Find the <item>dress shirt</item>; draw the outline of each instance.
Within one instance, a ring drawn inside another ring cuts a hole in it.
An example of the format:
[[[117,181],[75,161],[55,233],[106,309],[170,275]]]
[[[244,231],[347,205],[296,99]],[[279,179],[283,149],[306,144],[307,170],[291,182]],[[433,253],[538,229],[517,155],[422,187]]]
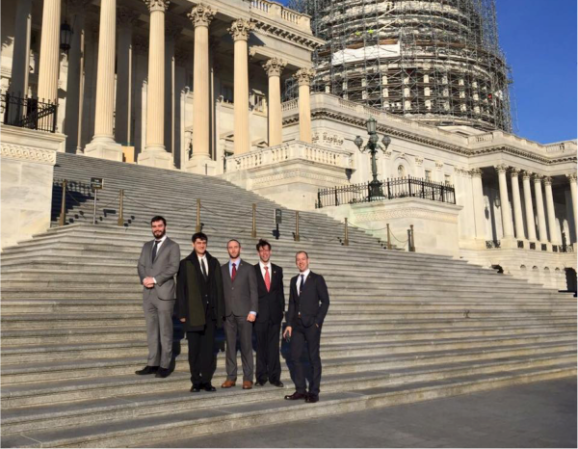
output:
[[[241,259],[239,258],[234,260],[230,259],[229,262],[229,271],[231,278],[232,276],[232,264],[235,263],[237,271],[239,270],[239,266]],[[257,313],[253,311],[250,311],[250,315],[251,314],[255,316],[257,315]]]
[[[166,233],[160,240],[158,244],[157,245],[157,257],[163,243],[164,243],[167,238],[167,237]],[[155,285],[157,282],[155,278],[153,276],[153,281]],[[156,237],[153,243],[153,248],[154,250],[154,245],[157,240]],[[151,253],[152,255],[152,251],[151,249]]]
[[[299,294],[301,282],[301,277],[303,274],[305,281],[306,284],[307,280],[308,275],[309,277],[310,269],[305,270],[307,271],[301,272],[298,275],[296,287],[297,287],[297,291]]]
[[[201,257],[197,256],[199,263],[200,266],[204,266],[204,267],[206,271],[206,275],[209,276],[209,265],[207,260],[206,253]],[[202,269],[201,267],[201,271],[202,273]]]

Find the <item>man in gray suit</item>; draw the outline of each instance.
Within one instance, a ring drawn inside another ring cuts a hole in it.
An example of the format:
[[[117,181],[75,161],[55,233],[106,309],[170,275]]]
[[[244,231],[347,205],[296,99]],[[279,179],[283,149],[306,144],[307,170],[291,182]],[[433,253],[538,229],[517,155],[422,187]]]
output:
[[[154,239],[144,244],[138,263],[138,272],[143,288],[143,306],[146,322],[148,349],[149,353],[146,367],[136,372],[137,375],[157,374],[154,377],[165,378],[170,375],[170,365],[172,357],[173,329],[172,317],[176,296],[175,282],[174,278],[178,271],[180,260],[180,249],[178,244],[166,236],[166,220],[160,216],[154,216],[151,221],[151,227]]]
[[[256,274],[253,266],[240,259],[241,245],[238,241],[233,239],[228,242],[227,249],[231,260],[222,266],[222,273],[225,302],[225,318],[224,327],[226,338],[226,362],[227,380],[222,384],[222,388],[230,388],[235,386],[237,377],[237,365],[236,348],[237,334],[239,336],[243,369],[243,389],[251,389],[253,385],[253,376],[254,370],[252,344],[252,332],[258,309],[258,295]]]

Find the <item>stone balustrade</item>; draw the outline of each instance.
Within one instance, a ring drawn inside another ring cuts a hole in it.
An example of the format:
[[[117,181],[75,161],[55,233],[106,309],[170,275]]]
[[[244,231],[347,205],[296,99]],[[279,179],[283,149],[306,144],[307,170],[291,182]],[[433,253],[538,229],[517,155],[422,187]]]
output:
[[[293,26],[310,32],[310,18],[309,16],[287,8],[281,4],[276,2],[265,0],[249,0],[249,2],[253,11],[285,22]]]
[[[236,156],[231,156],[227,158],[227,171],[236,171],[257,168],[289,161],[301,160],[334,167],[348,169],[353,169],[353,159],[350,153],[342,150],[326,148],[318,145],[305,143],[300,141],[292,142],[253,151],[249,153]]]

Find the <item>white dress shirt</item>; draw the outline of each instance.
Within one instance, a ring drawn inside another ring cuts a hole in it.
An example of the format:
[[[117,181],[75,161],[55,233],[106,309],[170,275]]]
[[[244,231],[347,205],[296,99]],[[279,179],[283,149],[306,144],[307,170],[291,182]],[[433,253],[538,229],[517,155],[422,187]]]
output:
[[[158,255],[159,252],[162,245],[165,241],[167,239],[167,235],[165,234],[159,241],[159,242],[157,245],[157,249],[156,254]],[[153,278],[153,279],[154,284],[158,283],[157,282],[155,278]],[[154,249],[155,242],[158,240],[154,239],[156,240],[153,243],[153,251]],[[151,251],[151,257],[152,255],[152,249]]]
[[[200,266],[204,266],[204,267],[206,271],[205,275],[209,276],[209,265],[206,256],[206,254],[205,254],[201,257],[197,256],[199,263]],[[201,271],[202,273],[202,269],[201,267]]]
[[[260,261],[259,263],[263,279],[265,279],[265,274],[266,272],[265,267],[268,267],[269,275],[271,282],[272,280],[272,267],[270,262],[266,264]]]
[[[305,270],[307,271],[301,272],[300,272],[297,279],[297,283],[296,285],[298,294],[299,294],[301,282],[301,277],[303,274],[304,278],[306,284],[310,271],[310,269]]]

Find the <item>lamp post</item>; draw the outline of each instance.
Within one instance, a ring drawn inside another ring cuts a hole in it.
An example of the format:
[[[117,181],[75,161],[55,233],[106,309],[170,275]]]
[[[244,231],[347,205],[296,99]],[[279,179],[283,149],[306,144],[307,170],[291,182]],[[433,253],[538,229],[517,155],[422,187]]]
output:
[[[369,184],[369,191],[370,199],[378,197],[384,197],[382,187],[383,183],[378,180],[376,157],[378,150],[385,152],[392,141],[386,134],[383,138],[382,141],[383,146],[379,145],[378,142],[379,138],[377,134],[377,122],[375,118],[371,117],[367,121],[366,125],[369,136],[367,144],[363,146],[364,141],[361,136],[356,136],[354,143],[362,153],[369,151],[371,156],[372,180]]]

